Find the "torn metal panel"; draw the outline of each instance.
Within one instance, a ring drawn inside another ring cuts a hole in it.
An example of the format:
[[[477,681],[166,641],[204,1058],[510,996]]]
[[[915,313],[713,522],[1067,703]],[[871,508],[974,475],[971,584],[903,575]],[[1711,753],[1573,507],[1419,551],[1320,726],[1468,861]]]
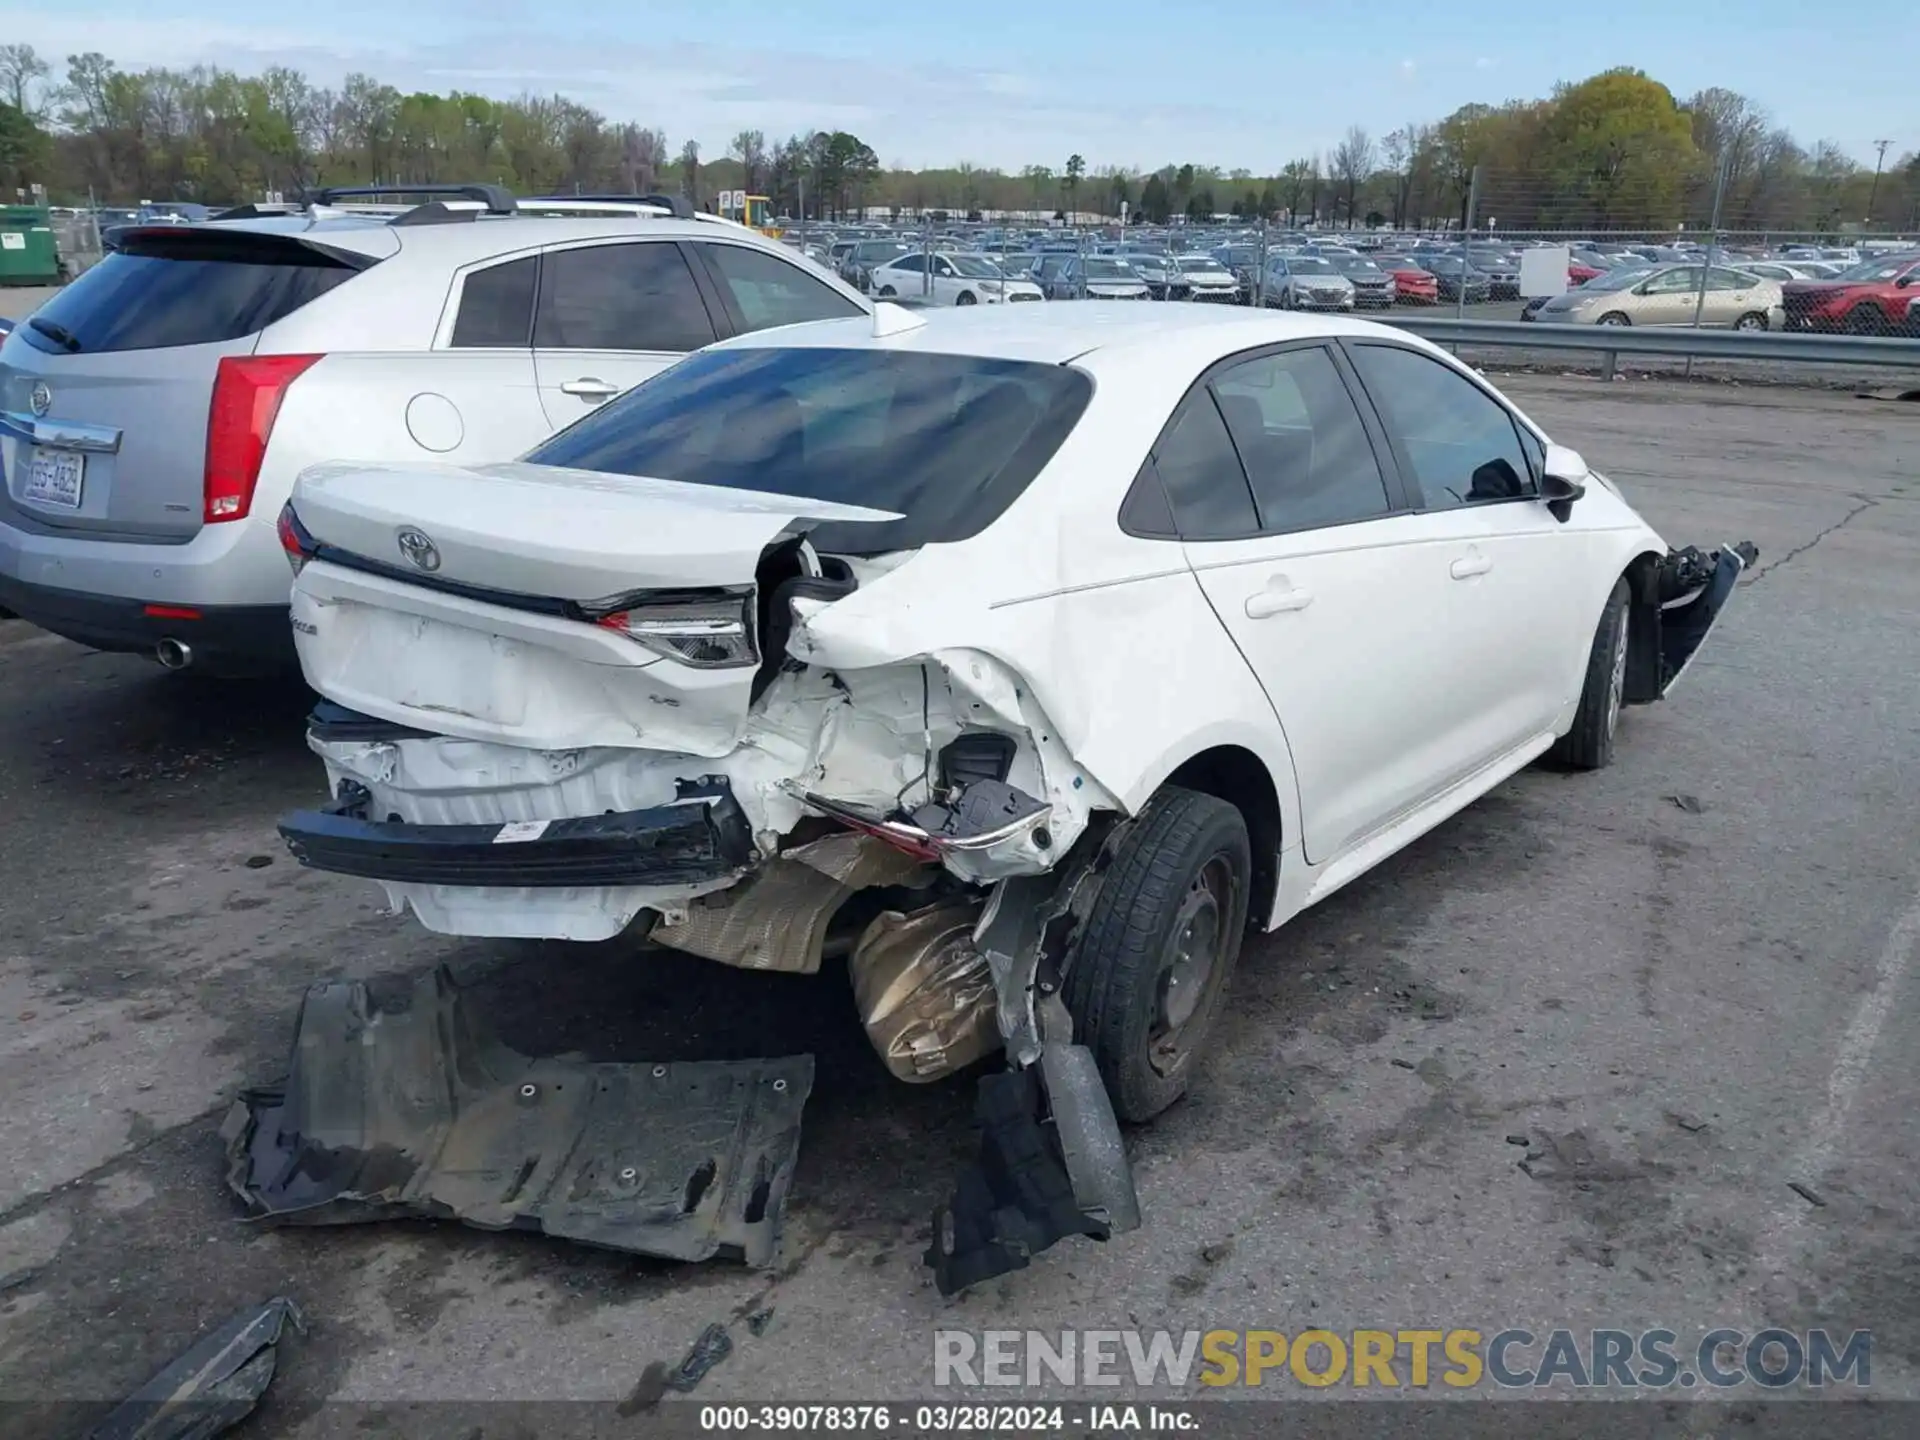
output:
[[[780,1218],[797,1154],[800,1116],[813,1079],[812,1057],[736,1062],[610,1064],[520,1055],[496,1040],[443,966],[425,975],[315,984],[302,1002],[290,1074],[283,1086],[246,1092],[221,1130],[228,1144],[229,1184],[256,1215],[287,1223],[335,1225],[401,1216],[456,1218],[482,1229],[535,1229],[559,1238],[688,1261],[724,1255],[765,1267],[777,1258]]]
[[[234,1426],[252,1411],[276,1372],[276,1345],[287,1325],[304,1334],[306,1321],[293,1300],[278,1297],[240,1311],[161,1370],[88,1432],[88,1440],[205,1440]]]
[[[961,1175],[950,1203],[935,1213],[932,1243],[924,1257],[943,1296],[1028,1265],[1032,1256],[1071,1234],[1105,1241],[1114,1231],[1107,1218],[1089,1213],[1075,1189],[1057,1129],[1050,1121],[1048,1096],[1041,1067],[1033,1066],[983,1077],[977,1097],[976,1114],[982,1131],[979,1161]]]
[[[999,1043],[993,977],[986,958],[974,947],[972,935],[984,902],[983,897],[971,894],[951,897],[909,913],[888,910],[875,918],[860,937],[848,961],[856,1002],[870,1042],[895,1077],[908,1082],[931,1082],[986,1057]]]
[[[873,836],[847,831],[787,850],[758,868],[737,885],[690,903],[682,914],[655,928],[651,937],[660,944],[741,968],[797,973],[817,972],[829,923],[844,902],[862,888],[909,885],[931,874],[918,859]]]

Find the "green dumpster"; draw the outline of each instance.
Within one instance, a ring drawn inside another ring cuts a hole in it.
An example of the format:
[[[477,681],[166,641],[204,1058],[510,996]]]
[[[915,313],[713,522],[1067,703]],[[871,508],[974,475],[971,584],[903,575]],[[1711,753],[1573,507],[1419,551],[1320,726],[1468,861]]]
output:
[[[21,205],[0,205],[0,285],[44,286],[58,283],[60,275],[59,259],[49,213],[45,207]]]

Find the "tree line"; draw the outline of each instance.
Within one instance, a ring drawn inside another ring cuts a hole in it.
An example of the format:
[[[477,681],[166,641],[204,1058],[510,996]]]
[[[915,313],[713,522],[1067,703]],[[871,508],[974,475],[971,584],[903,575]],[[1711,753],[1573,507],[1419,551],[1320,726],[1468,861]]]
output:
[[[872,146],[846,131],[796,133],[783,140],[743,130],[716,156],[692,138],[672,149],[665,129],[616,120],[560,95],[499,100],[466,93],[406,93],[359,73],[327,88],[284,66],[251,76],[217,68],[123,70],[99,52],[69,56],[61,73],[28,45],[0,45],[0,196],[38,184],[53,203],[238,202],[320,185],[493,181],[520,193],[683,193],[702,205],[723,188],[768,195],[783,215],[830,218],[885,212],[1169,219],[1226,214],[1281,222],[1433,228],[1470,223],[1507,230],[1662,230],[1720,222],[1725,229],[1812,233],[1920,228],[1920,154],[1885,155],[1864,167],[1829,140],[1803,145],[1753,101],[1728,89],[1707,89],[1683,100],[1639,70],[1611,69],[1539,99],[1468,105],[1437,121],[1408,123],[1376,137],[1356,125],[1330,150],[1290,158],[1269,175],[1186,162],[1147,172],[1112,166],[1091,170],[1082,154],[1012,172],[965,163],[921,170],[884,167]]]

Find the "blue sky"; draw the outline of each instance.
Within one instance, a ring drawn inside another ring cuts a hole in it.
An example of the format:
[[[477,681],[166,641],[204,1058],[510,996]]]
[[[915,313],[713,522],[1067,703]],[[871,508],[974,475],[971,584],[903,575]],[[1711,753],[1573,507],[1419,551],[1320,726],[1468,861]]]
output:
[[[813,127],[853,130],[890,164],[1054,165],[1078,150],[1093,169],[1190,161],[1271,173],[1293,156],[1329,149],[1353,122],[1377,135],[1412,120],[1432,120],[1469,101],[1542,96],[1556,83],[1620,64],[1641,66],[1681,95],[1716,83],[1751,95],[1804,143],[1827,137],[1870,164],[1875,139],[1892,140],[1888,158],[1920,147],[1913,0],[1852,0],[1820,8],[1791,0],[1689,6],[1641,0],[1555,6],[1541,16],[1492,0],[1377,0],[1363,6],[1274,7],[1240,0],[1034,0],[1013,4],[783,4],[776,0],[659,0],[581,7],[507,0],[334,0],[303,7],[220,0],[0,0],[0,37],[33,44],[59,67],[65,54],[97,48],[123,65],[214,63],[244,71],[291,63],[322,84],[362,69],[404,89],[562,92],[610,115],[664,128],[675,150],[689,136],[716,155],[744,127],[777,136]]]

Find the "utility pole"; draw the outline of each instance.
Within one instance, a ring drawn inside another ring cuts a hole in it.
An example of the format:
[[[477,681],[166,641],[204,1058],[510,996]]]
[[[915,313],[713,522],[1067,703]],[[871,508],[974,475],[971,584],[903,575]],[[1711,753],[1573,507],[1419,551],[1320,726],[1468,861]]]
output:
[[[1883,168],[1885,154],[1892,141],[1885,139],[1873,141],[1877,152],[1876,165],[1868,199],[1864,224],[1866,228],[1871,228],[1878,184]]]

